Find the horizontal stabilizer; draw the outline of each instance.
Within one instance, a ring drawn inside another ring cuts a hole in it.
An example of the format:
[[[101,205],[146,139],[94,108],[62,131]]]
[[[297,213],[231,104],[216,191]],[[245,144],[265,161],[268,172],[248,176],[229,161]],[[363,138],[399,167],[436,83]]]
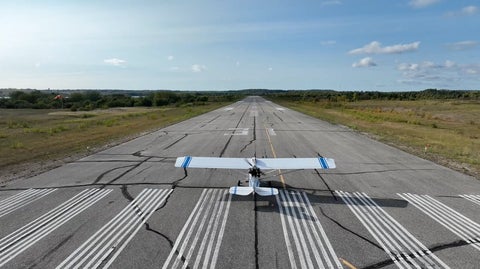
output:
[[[266,187],[256,187],[255,189],[255,193],[261,196],[267,196],[276,195],[278,194],[278,190],[276,188]]]
[[[233,186],[235,187],[231,187],[229,191],[230,194],[237,195],[246,196],[250,194],[254,191],[253,187],[249,187]]]

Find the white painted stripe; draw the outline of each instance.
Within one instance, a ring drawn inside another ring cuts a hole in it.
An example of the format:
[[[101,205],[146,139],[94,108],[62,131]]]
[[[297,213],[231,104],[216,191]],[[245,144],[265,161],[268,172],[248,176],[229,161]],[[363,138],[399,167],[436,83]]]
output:
[[[291,266],[292,269],[296,269],[297,268],[295,258],[294,251],[289,238],[288,230],[286,224],[285,217],[286,213],[284,207],[283,207],[279,198],[282,194],[282,191],[280,191],[280,195],[276,196],[277,203],[279,206],[280,215],[281,219],[282,227],[286,244],[288,254]]]
[[[398,195],[410,203],[449,230],[471,245],[471,246],[480,251],[480,225],[449,207],[433,198],[427,195],[420,195],[405,193]]]
[[[398,237],[402,244],[407,247],[412,254],[427,267],[436,267],[440,266],[444,268],[448,268],[448,266],[429,250],[418,240],[410,233],[398,222],[392,217],[384,210],[373,200],[363,193],[363,197],[359,198],[367,205],[376,213],[376,216],[384,220],[386,224],[392,227],[396,237]]]
[[[207,198],[207,191],[208,190],[204,189],[197,203],[187,221],[181,231],[165,263],[163,267],[164,269],[168,268],[168,264],[169,264],[172,258],[175,253],[173,250],[176,250],[181,242],[182,242],[184,234],[188,228],[190,224],[190,223],[195,216],[195,220],[196,219],[198,215],[192,214],[195,212],[197,212],[200,207],[203,206],[204,200],[206,196]]]
[[[480,205],[480,195],[470,195],[464,194],[466,195],[460,195],[460,197],[464,198],[472,202],[478,204],[476,205]]]
[[[55,191],[57,189],[30,189],[19,193],[15,195],[0,201],[0,217],[4,216],[20,208],[41,198]]]
[[[344,202],[345,202],[352,212],[360,221],[380,245],[396,265],[400,268],[404,268],[405,263],[403,262],[403,258],[397,259],[397,257],[393,254],[391,250],[392,248],[388,241],[386,241],[384,237],[379,233],[375,226],[372,225],[368,219],[364,218],[363,214],[361,214],[360,210],[355,206],[355,202],[345,193],[341,191],[336,191],[336,194],[341,197]]]
[[[111,264],[122,251],[127,244],[131,241],[138,231],[154,212],[165,200],[172,191],[164,189],[145,189],[117,215],[93,235],[60,264],[56,268],[97,268],[104,264],[103,268],[108,268]]]
[[[269,128],[267,129],[270,136],[276,136],[276,134],[273,128]]]
[[[9,261],[50,233],[107,195],[113,190],[109,189],[86,189],[47,213],[0,240],[0,266],[2,266]]]
[[[317,216],[306,194],[302,192],[280,190],[276,197],[279,208],[281,221],[291,267],[294,268],[343,268],[327,236],[321,225]]]
[[[230,208],[230,204],[232,196],[231,195],[227,195],[227,202],[226,208],[224,212],[221,227],[215,245],[214,253],[213,254],[210,268],[215,268],[221,244],[221,241],[223,237],[226,225],[228,214]],[[207,268],[207,264],[204,263],[203,268]]]
[[[276,109],[280,111],[284,111],[286,109],[278,107]]]
[[[189,266],[193,268],[215,268],[221,243],[223,236],[230,207],[231,195],[225,190],[215,190],[211,189],[203,191],[195,207],[187,220],[174,244],[173,248],[163,266],[163,268],[185,268]]]
[[[328,264],[330,268],[334,268],[330,261],[332,261],[336,263],[336,267],[341,268],[342,268],[340,261],[336,255],[332,246],[321,224],[318,220],[318,218],[315,213],[311,204],[305,192],[302,192],[303,195],[310,213],[314,218],[314,224],[316,224],[318,232],[319,230],[320,232],[321,238],[323,238],[323,240],[328,249],[329,254],[331,258],[332,259],[327,259]],[[315,237],[318,243],[319,241],[320,243],[320,238],[318,234],[319,233],[315,233]],[[324,247],[321,244],[322,248]]]
[[[290,195],[286,195],[286,200],[288,205],[287,210],[288,211],[289,209],[292,214],[288,215],[292,217],[294,225],[294,229],[297,231],[299,240],[300,240],[301,251],[300,252],[302,255],[306,264],[309,268],[313,268],[313,262],[312,262],[308,248],[307,248],[304,236],[298,220],[301,216],[297,216],[297,211],[295,210],[295,206],[292,202],[290,198]],[[296,195],[300,194],[295,192],[294,194]],[[306,267],[302,266],[302,268],[308,268]]]
[[[383,248],[390,257],[399,268],[450,268],[429,250],[399,223],[384,210],[372,199],[365,194],[357,192],[352,194],[341,191],[335,191],[348,206],[354,214]]]
[[[248,135],[249,129],[250,128],[230,128],[227,130],[232,131],[228,133],[224,133],[225,136],[230,135],[240,135],[244,136]]]
[[[218,199],[217,194],[218,196],[218,192],[215,190],[212,196],[206,211],[203,215],[202,219],[199,226],[198,227],[192,242],[185,258],[185,260],[183,264],[182,269],[185,269],[189,263],[198,241],[203,232],[203,228],[206,222],[208,214],[205,214],[205,213],[210,212],[214,212],[214,210],[211,210],[212,206],[216,205],[215,200]],[[180,262],[181,260],[178,256],[176,262]],[[207,234],[205,232],[203,235]]]

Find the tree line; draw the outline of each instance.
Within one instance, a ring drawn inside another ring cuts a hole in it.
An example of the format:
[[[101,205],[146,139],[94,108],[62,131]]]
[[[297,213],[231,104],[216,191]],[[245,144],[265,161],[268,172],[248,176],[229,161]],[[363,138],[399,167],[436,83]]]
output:
[[[32,91],[12,91],[7,98],[0,98],[0,108],[23,108],[46,109],[58,109],[62,108],[69,109],[73,111],[81,110],[86,111],[101,108],[124,107],[132,107],[136,106],[149,107],[171,106],[192,105],[202,105],[211,102],[233,101],[238,100],[242,97],[235,92],[185,92],[163,91],[153,91],[131,92],[120,93],[116,90],[114,93],[91,90],[81,91],[65,92],[45,91],[34,90]]]
[[[283,99],[291,101],[311,101],[316,102],[320,101],[341,102],[353,102],[363,100],[424,100],[431,99],[444,100],[448,99],[467,100],[480,100],[480,91],[452,90],[447,90],[428,89],[421,91],[386,92],[370,91],[344,91],[322,90],[296,90],[284,91],[264,92],[264,96],[269,96],[273,98]]]
[[[10,92],[7,98],[0,98],[0,108],[21,108],[54,109],[64,108],[74,110],[91,110],[100,108],[127,107],[139,106],[148,107],[194,105],[200,105],[212,102],[229,102],[239,100],[249,95],[257,95],[275,99],[283,99],[291,101],[307,101],[352,102],[364,100],[415,100],[438,99],[480,100],[480,91],[426,89],[421,91],[386,92],[370,91],[345,91],[323,90],[279,90],[257,89],[245,89],[247,90],[229,91],[191,92],[162,90],[158,91],[136,91],[102,90],[48,91],[31,90],[27,91],[15,90]]]

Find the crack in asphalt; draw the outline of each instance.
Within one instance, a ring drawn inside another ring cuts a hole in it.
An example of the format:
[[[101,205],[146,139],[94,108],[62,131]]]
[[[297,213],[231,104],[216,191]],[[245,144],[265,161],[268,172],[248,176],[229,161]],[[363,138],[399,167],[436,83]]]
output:
[[[162,149],[165,150],[166,150],[173,146],[188,136],[188,133],[185,133],[184,136],[178,139],[169,145]]]
[[[277,117],[277,118],[283,122],[284,122],[284,120],[274,112],[273,111],[273,115]]]
[[[439,244],[428,248],[432,253],[442,250],[450,248],[460,247],[463,246],[471,244],[469,243],[464,240],[458,240],[448,243]],[[364,267],[361,269],[376,269],[395,264],[393,263],[395,262],[391,259],[387,259],[374,264],[372,264]],[[408,257],[415,259],[417,255],[410,253],[406,253],[408,254],[402,254],[401,256],[405,258]],[[425,251],[422,252],[425,254]]]
[[[103,184],[104,185],[106,186],[112,183],[121,178],[130,172],[137,168],[144,163],[151,159],[153,157],[147,157],[145,160],[141,161],[124,172],[118,176],[114,178],[108,182]],[[93,183],[97,183],[100,179],[96,178],[98,179]]]
[[[233,135],[230,135],[230,136],[221,152],[219,156],[220,157],[222,157],[231,141],[233,137]],[[250,104],[249,104],[243,113],[236,125],[235,128],[238,128],[241,122],[244,117],[250,106]],[[233,134],[234,130],[232,133]]]
[[[93,184],[95,184],[99,182],[103,177],[112,172],[116,170],[131,167],[136,167],[136,163],[135,165],[131,165],[116,167],[108,170],[104,172],[98,176],[97,177],[93,182]],[[124,175],[123,173],[122,176]],[[137,163],[138,165],[138,162]]]
[[[256,141],[256,119],[257,118],[253,117],[254,121],[253,122],[253,136],[251,140],[240,150],[240,154],[241,153],[250,145],[255,141]]]
[[[174,243],[169,237],[158,231],[151,228],[149,224],[150,223],[145,223],[145,229],[148,231],[158,235],[167,241],[172,249],[173,249]],[[182,255],[180,258],[183,263],[187,262],[186,261],[186,258]],[[179,253],[179,252],[176,248],[175,253],[178,257]],[[190,267],[187,263],[186,268],[190,268]]]
[[[334,193],[334,192],[330,187],[328,183],[327,183],[325,179],[320,173],[318,170],[319,169],[314,169],[314,170],[319,178],[321,179],[324,184],[327,188],[333,198],[337,201],[338,199]]]
[[[323,216],[324,216],[331,221],[344,230],[367,242],[377,248],[383,251],[384,251],[382,247],[377,244],[369,239],[357,233],[346,227],[339,222],[333,218],[327,215],[319,205],[318,207],[319,209]]]
[[[134,199],[128,191],[128,186],[125,184],[124,183],[121,187],[121,191],[124,197],[125,198],[130,201],[133,201]]]
[[[47,253],[37,260],[40,261],[45,261],[47,257],[54,253],[60,248],[73,237],[74,234],[73,233],[69,235],[54,247],[50,249]],[[38,266],[38,262],[35,262],[35,263],[31,265],[27,268],[30,268],[28,269],[35,268]]]

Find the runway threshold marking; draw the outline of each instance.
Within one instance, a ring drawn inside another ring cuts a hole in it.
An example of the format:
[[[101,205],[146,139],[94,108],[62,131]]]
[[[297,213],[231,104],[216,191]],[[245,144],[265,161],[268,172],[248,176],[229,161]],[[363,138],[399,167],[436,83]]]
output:
[[[4,216],[20,208],[41,198],[53,192],[58,189],[30,189],[23,191],[5,199],[0,202],[0,217]]]
[[[401,197],[413,205],[427,215],[468,243],[476,249],[480,251],[480,225],[437,200],[428,195],[421,195],[406,193],[396,193]]]
[[[277,156],[272,143],[268,128],[265,127],[265,129],[267,136],[270,147],[274,158],[277,158]],[[282,186],[283,189],[287,188],[286,187],[284,176],[280,173],[282,173],[280,169],[278,170],[280,175],[279,176],[281,180]]]
[[[350,193],[342,191],[336,191],[335,193],[340,196],[354,214],[381,246],[397,267],[402,268],[450,268],[427,248],[415,237],[376,203],[376,202],[364,193],[358,192]]]
[[[343,268],[316,214],[305,192],[280,190],[276,198],[280,213],[281,221],[289,259],[292,268]]]
[[[71,254],[59,265],[55,268],[108,268],[132,239],[143,225],[166,199],[173,190],[161,189],[144,189],[141,193],[110,221],[94,234]]]
[[[461,195],[459,196],[470,201],[477,204],[478,205],[480,205],[480,195],[470,195],[464,194],[466,195]]]
[[[5,237],[0,240],[0,267],[2,266],[31,246],[65,223],[85,210],[107,195],[113,190],[110,189],[87,189],[79,193],[70,199],[26,225]]]
[[[162,268],[164,269],[177,268],[215,268],[226,225],[226,223],[230,207],[231,197],[227,190],[215,189],[204,189],[196,205],[179,234],[169,255]]]

